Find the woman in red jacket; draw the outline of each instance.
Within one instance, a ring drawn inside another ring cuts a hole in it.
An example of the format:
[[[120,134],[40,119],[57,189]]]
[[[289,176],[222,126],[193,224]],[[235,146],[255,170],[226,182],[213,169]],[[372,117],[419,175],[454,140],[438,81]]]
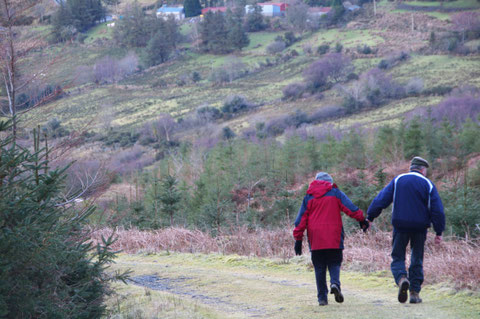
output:
[[[360,225],[364,231],[368,228],[368,222],[365,218],[362,210],[355,206],[347,196],[336,187],[330,174],[323,172],[319,172],[316,176],[315,180],[310,184],[295,222],[295,227],[293,234],[295,241],[295,251],[297,255],[301,255],[303,234],[306,228],[311,254],[312,262],[314,266],[317,286],[317,294],[319,305],[323,306],[328,304],[327,296],[328,292],[326,281],[326,272],[328,268],[330,274],[331,286],[331,293],[335,295],[335,301],[341,303],[344,299],[340,287],[340,268],[343,257],[343,244],[344,234],[341,215],[341,211],[360,222]]]

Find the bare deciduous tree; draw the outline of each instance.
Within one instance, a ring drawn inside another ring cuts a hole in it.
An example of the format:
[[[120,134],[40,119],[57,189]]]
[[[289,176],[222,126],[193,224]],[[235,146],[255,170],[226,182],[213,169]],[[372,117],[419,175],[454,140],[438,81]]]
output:
[[[56,62],[56,59],[52,59],[48,64],[44,65],[36,72],[32,74],[21,74],[21,67],[25,62],[25,58],[30,51],[41,45],[43,39],[38,39],[34,40],[30,39],[24,41],[21,39],[15,23],[23,16],[29,13],[30,10],[41,3],[41,0],[0,0],[0,20],[3,26],[0,29],[0,74],[6,97],[6,103],[2,103],[0,110],[2,116],[13,119],[12,132],[15,138],[17,134],[17,129],[18,115],[42,104],[61,93],[56,89],[47,96],[36,102],[27,109],[20,111],[18,107],[18,98],[21,93],[28,89],[28,86],[37,78],[47,70],[49,66]]]
[[[462,43],[465,42],[465,37],[467,32],[471,31],[480,30],[480,13],[471,11],[465,11],[467,12],[456,13],[451,17],[455,30],[462,33]]]
[[[157,120],[153,123],[153,127],[158,140],[164,139],[168,142],[172,141],[171,140],[171,137],[175,129],[177,124],[173,118],[168,114],[161,114]]]

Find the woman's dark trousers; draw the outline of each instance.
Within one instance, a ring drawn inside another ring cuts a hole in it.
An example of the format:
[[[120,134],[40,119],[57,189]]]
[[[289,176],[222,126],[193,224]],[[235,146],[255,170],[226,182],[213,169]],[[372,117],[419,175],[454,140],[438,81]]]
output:
[[[340,289],[340,269],[343,258],[343,253],[342,249],[326,249],[322,250],[313,250],[311,253],[312,262],[314,266],[316,280],[318,301],[327,300],[328,290],[326,280],[326,273],[328,268],[330,276],[330,284],[336,284]]]

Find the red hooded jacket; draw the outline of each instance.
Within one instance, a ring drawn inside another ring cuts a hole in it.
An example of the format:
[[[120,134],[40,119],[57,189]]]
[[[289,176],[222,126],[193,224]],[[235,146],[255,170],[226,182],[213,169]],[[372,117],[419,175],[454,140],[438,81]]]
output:
[[[342,211],[359,222],[365,220],[362,210],[353,204],[350,199],[333,184],[327,181],[315,180],[309,186],[296,220],[293,235],[296,240],[302,240],[304,232],[306,228],[311,251],[312,250],[331,249],[344,249],[343,242],[344,236],[342,220],[340,212]]]

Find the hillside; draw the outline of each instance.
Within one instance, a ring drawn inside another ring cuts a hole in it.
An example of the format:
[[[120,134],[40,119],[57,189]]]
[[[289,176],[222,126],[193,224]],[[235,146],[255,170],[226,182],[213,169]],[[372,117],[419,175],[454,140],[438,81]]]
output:
[[[365,211],[376,190],[401,170],[413,155],[421,155],[433,162],[432,179],[442,185],[455,226],[449,233],[470,236],[479,218],[466,213],[475,208],[480,180],[478,127],[480,74],[479,33],[477,27],[479,4],[470,0],[458,0],[444,4],[432,2],[379,2],[375,13],[369,2],[353,14],[346,12],[341,20],[333,23],[333,15],[317,20],[318,24],[301,29],[287,18],[263,18],[263,31],[247,32],[249,44],[224,55],[203,47],[198,35],[203,25],[197,17],[178,21],[177,42],[164,62],[147,63],[148,46],[130,46],[122,41],[122,20],[100,23],[77,35],[74,41],[52,44],[48,37],[56,30],[42,23],[17,28],[20,44],[36,39],[34,49],[28,51],[21,63],[24,74],[33,73],[36,81],[22,97],[55,90],[60,95],[21,116],[22,142],[28,145],[32,128],[40,124],[52,147],[73,144],[55,166],[77,160],[66,184],[82,193],[89,178],[97,176],[85,199],[99,199],[100,210],[92,220],[96,223],[126,225],[167,226],[169,221],[210,228],[232,225],[271,226],[292,218],[305,186],[315,170],[331,171],[341,187],[351,193]],[[176,183],[173,187],[192,196],[175,215],[166,216],[159,207],[159,183],[165,175],[175,176]],[[149,23],[160,23],[151,16],[151,3],[141,2],[135,14]],[[470,198],[457,204],[462,182]],[[124,7],[108,7],[111,13]],[[121,4],[127,8],[134,4],[127,1]],[[465,228],[464,217],[472,222]]]
[[[285,50],[286,54],[295,50],[295,55],[284,61],[274,62],[280,57],[266,53],[266,47],[286,31],[249,33],[250,45],[240,52],[226,56],[193,53],[189,43],[185,43],[178,58],[163,65],[153,67],[112,84],[95,85],[81,82],[78,67],[90,66],[105,56],[120,58],[127,53],[124,49],[111,47],[111,30],[104,24],[89,31],[84,44],[73,44],[62,47],[61,58],[48,72],[47,81],[54,83],[68,83],[70,87],[65,97],[49,105],[50,112],[40,111],[31,113],[31,118],[43,122],[55,116],[67,127],[77,129],[94,118],[92,129],[97,132],[106,125],[116,130],[124,130],[138,127],[161,113],[169,113],[176,119],[204,105],[220,108],[228,96],[241,95],[260,106],[246,116],[224,121],[222,126],[230,126],[237,132],[252,126],[260,119],[276,114],[290,114],[297,109],[309,113],[329,105],[341,105],[341,99],[336,89],[325,90],[322,99],[308,98],[290,102],[282,101],[282,88],[291,83],[301,81],[303,69],[320,57],[315,51],[320,44],[328,44],[332,51],[338,42],[343,46],[345,54],[353,59],[357,75],[378,65],[381,59],[403,50],[412,56],[409,60],[386,71],[395,80],[403,84],[414,78],[422,79],[425,91],[438,86],[455,87],[467,85],[479,86],[478,54],[458,55],[427,53],[429,35],[433,31],[439,32],[451,27],[448,21],[440,20],[419,12],[415,12],[416,29],[411,31],[411,13],[395,12],[393,3],[381,2],[376,17],[361,16],[342,28],[303,33],[301,40]],[[363,111],[361,115],[346,116],[331,123],[345,127],[357,122],[363,125],[389,123],[398,123],[405,113],[420,106],[436,104],[441,97],[433,95],[391,101],[379,109]],[[215,68],[233,63],[239,65],[247,74],[229,83],[217,85],[209,80],[211,71]],[[51,59],[57,49],[53,48],[31,56],[36,64],[43,65],[42,59]],[[370,46],[375,54],[358,54],[357,46]],[[198,72],[202,79],[194,84],[190,79],[193,72]],[[112,118],[111,123],[101,123],[104,117]],[[188,34],[188,25],[184,25],[182,33]],[[308,53],[309,47],[314,52]]]

